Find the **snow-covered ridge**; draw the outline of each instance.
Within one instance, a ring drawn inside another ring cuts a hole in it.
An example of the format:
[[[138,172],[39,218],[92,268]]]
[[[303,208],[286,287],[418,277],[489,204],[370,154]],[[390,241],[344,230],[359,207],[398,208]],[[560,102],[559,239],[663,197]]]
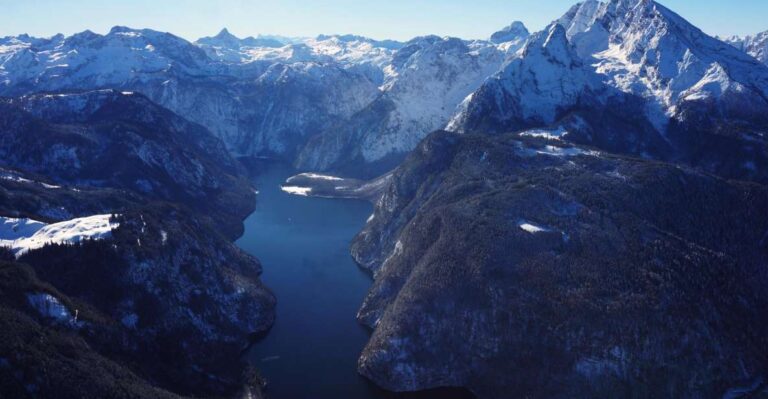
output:
[[[766,106],[764,98],[768,98],[768,69],[750,56],[706,34],[670,10],[651,0],[588,0],[578,4],[542,32],[532,35],[524,49],[504,66],[501,72],[486,81],[483,87],[465,102],[449,126],[449,130],[462,131],[469,120],[487,120],[490,114],[504,128],[548,125],[563,111],[584,100],[594,103],[605,103],[615,98],[630,98],[642,101],[645,117],[663,137],[670,121],[689,103],[714,101],[743,102],[755,107],[755,113]],[[515,121],[510,125],[504,126],[504,121]]]
[[[41,248],[49,244],[73,244],[88,240],[102,240],[110,237],[113,230],[117,228],[120,224],[111,222],[112,214],[105,214],[74,219],[52,224],[46,224],[35,220],[0,217],[0,246],[9,248],[17,258],[30,251]]]
[[[612,0],[602,3],[593,0],[589,0],[576,6],[556,23],[565,26],[567,35],[581,58],[594,67],[605,83],[628,94],[637,95],[650,101],[646,113],[660,130],[664,130],[665,120],[675,114],[681,102],[705,98],[718,98],[728,92],[732,93],[739,90],[741,85],[752,88],[756,94],[765,98],[768,93],[768,70],[753,58],[704,33],[681,17],[663,6],[651,0]]]
[[[403,45],[399,42],[390,40],[381,41],[355,35],[322,35],[312,38],[279,39],[271,37],[249,37],[241,39],[233,35],[225,28],[216,36],[198,39],[194,44],[200,47],[212,58],[219,61],[234,63],[251,63],[259,61],[286,62],[304,62],[308,61],[323,62],[336,62],[348,66],[362,64],[371,64],[381,68],[390,61],[393,53]]]
[[[743,37],[735,36],[720,39],[727,43],[748,54],[765,64],[768,64],[768,30],[757,34]]]

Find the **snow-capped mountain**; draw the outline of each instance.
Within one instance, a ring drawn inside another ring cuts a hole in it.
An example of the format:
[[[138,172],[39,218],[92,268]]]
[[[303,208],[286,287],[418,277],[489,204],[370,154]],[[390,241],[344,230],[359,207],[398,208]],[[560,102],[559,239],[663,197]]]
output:
[[[52,92],[108,88],[139,92],[184,117],[206,127],[220,137],[233,154],[278,156],[293,161],[300,152],[299,165],[315,168],[329,168],[356,162],[366,164],[384,159],[399,160],[429,132],[445,125],[459,103],[501,65],[506,53],[517,51],[527,39],[529,33],[521,23],[515,23],[494,36],[494,43],[481,41],[467,42],[455,38],[423,37],[408,42],[380,41],[353,35],[336,35],[292,40],[266,37],[238,38],[225,29],[217,35],[191,43],[167,33],[116,27],[104,36],[87,31],[70,37],[58,36],[45,40],[22,36],[0,39],[0,94],[17,96],[41,91]]]
[[[530,33],[525,25],[521,21],[516,21],[503,29],[494,33],[490,38],[491,42],[498,45],[501,49],[510,54],[514,53],[522,48],[529,37]]]
[[[340,118],[347,118],[373,100],[379,92],[371,78],[376,72],[364,74],[328,55],[316,52],[305,44],[291,44],[278,48],[260,48],[284,53],[285,57],[233,64],[209,57],[204,50],[214,42],[219,43],[218,50],[239,46],[252,50],[255,39],[238,39],[225,32],[199,46],[169,34],[148,30],[137,30],[115,27],[106,36],[85,32],[68,37],[57,36],[50,39],[36,39],[25,36],[3,39],[0,48],[0,95],[17,95],[43,91],[49,92],[109,88],[140,92],[182,116],[201,124],[223,139],[232,153],[245,155],[272,154],[288,157],[310,135],[315,134]],[[317,45],[334,42],[336,37],[316,41]],[[381,81],[383,73],[378,66],[374,66]],[[331,53],[327,45],[324,51]]]
[[[289,44],[288,42],[283,42],[273,38],[249,37],[241,39],[233,35],[225,28],[216,35],[217,36],[200,38],[194,43],[200,47],[212,58],[227,62],[231,62],[238,63],[247,61],[248,49],[255,48],[278,48],[283,47]]]
[[[501,66],[505,56],[505,50],[493,43],[481,41],[465,41],[455,38],[441,38],[434,35],[411,40],[392,57],[392,61],[385,69],[386,78],[381,88],[382,94],[378,99],[347,121],[310,141],[298,161],[300,166],[313,169],[344,168],[354,165],[380,165],[371,167],[370,174],[380,173],[391,167],[418,144],[428,133],[444,126],[462,100],[480,86],[484,80]],[[510,48],[528,37],[524,26],[520,35],[507,35],[506,48]]]
[[[214,74],[213,66],[203,50],[172,34],[147,30],[136,30],[124,27],[114,27],[106,36],[86,31],[69,37],[55,36],[50,39],[38,39],[21,37],[3,39],[4,44],[0,45],[0,80],[5,88],[0,90],[3,94],[13,94],[21,92],[46,90],[50,91],[77,90],[92,88],[118,88],[162,77],[182,75],[193,76]]]
[[[212,59],[235,64],[248,64],[256,62],[275,62],[290,63],[303,62],[336,63],[363,73],[376,83],[381,84],[383,80],[383,69],[391,60],[393,53],[404,45],[400,42],[389,40],[380,41],[356,35],[321,35],[314,38],[301,38],[288,41],[267,37],[239,39],[224,28],[218,35],[199,39],[194,43],[204,49]]]
[[[690,162],[730,176],[758,178],[765,173],[766,164],[765,137],[763,133],[768,126],[768,69],[750,56],[706,34],[666,8],[650,0],[613,0],[605,2],[590,0],[577,5],[529,43],[520,57],[508,63],[467,100],[449,125],[449,129],[460,131],[514,131],[537,126],[546,126],[566,117],[570,140],[608,147],[613,150],[663,158],[685,159]]]
[[[724,41],[754,57],[763,63],[768,64],[768,31],[765,31],[752,36],[747,36],[743,37],[734,36],[722,39]]]

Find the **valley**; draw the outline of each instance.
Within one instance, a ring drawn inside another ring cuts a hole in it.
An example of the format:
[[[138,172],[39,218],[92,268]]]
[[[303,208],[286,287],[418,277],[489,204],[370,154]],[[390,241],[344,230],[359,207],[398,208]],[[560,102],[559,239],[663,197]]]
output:
[[[480,40],[429,34],[401,40],[380,40],[352,34],[236,37],[228,29],[196,40],[155,29],[127,27],[119,20],[109,30],[38,37],[20,33],[0,40],[0,397],[39,398],[427,399],[590,398],[755,398],[768,396],[768,56],[768,32],[720,38],[702,30],[674,10],[653,0],[585,0],[555,14],[537,32],[516,21]]]

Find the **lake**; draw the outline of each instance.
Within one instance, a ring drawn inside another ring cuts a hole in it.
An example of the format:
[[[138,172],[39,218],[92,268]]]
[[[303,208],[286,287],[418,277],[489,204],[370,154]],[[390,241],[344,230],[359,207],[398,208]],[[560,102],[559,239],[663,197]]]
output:
[[[356,372],[357,360],[371,333],[356,321],[355,316],[373,279],[355,264],[349,252],[350,241],[362,228],[374,208],[369,202],[355,200],[316,198],[295,196],[282,192],[279,185],[296,172],[286,165],[271,164],[258,175],[256,182],[259,192],[256,211],[245,222],[245,234],[237,243],[242,249],[257,256],[263,263],[263,281],[277,296],[277,319],[271,331],[253,347],[250,358],[268,382],[266,393],[269,399],[380,398],[470,398],[466,393],[442,390],[418,394],[396,394],[380,390]]]

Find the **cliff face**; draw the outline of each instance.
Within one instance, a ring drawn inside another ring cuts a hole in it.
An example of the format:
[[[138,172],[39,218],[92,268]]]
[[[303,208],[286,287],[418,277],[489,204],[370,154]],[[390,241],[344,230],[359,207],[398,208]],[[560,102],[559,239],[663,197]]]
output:
[[[721,397],[731,389],[750,385],[768,372],[766,332],[768,325],[759,314],[768,302],[765,292],[768,223],[762,216],[768,211],[768,191],[764,186],[723,180],[685,167],[623,157],[522,135],[466,136],[438,131],[427,138],[393,175],[392,181],[377,205],[373,218],[353,243],[353,254],[360,264],[374,272],[375,283],[358,314],[359,321],[376,329],[359,362],[359,372],[392,390],[415,390],[438,386],[466,386],[482,397],[532,396],[537,397],[601,397],[642,392],[640,396]]]

